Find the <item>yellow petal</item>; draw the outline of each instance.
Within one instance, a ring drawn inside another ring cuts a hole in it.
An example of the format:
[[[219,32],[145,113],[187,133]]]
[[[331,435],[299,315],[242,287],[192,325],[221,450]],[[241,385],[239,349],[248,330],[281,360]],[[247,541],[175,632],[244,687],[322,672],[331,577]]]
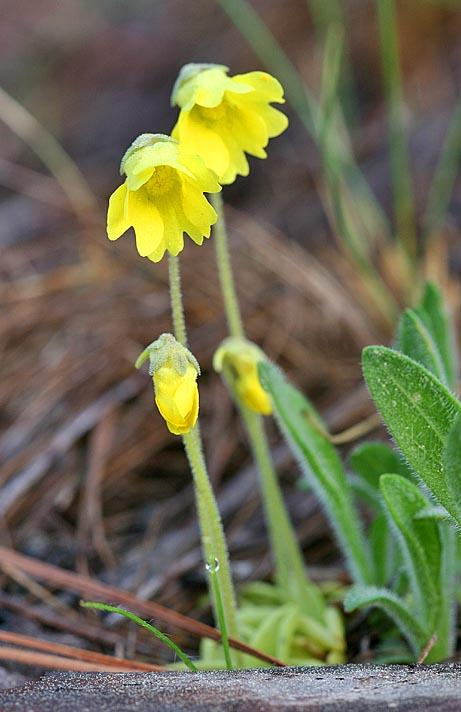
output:
[[[158,249],[164,240],[164,226],[162,218],[158,209],[151,201],[149,201],[143,191],[128,192],[128,211],[130,222],[134,227],[136,239],[136,245],[138,252],[141,256],[147,256]]]
[[[249,165],[245,155],[244,151],[235,138],[228,133],[226,136],[228,147],[230,154],[230,159],[228,168],[221,178],[222,184],[229,184],[235,181],[236,175],[247,176],[249,173]]]
[[[160,245],[157,248],[157,249],[147,255],[148,259],[155,263],[157,263],[161,261],[162,260],[166,250],[166,247],[163,241],[162,241]]]
[[[182,379],[180,384],[176,391],[174,400],[179,413],[185,420],[187,418],[193,409],[195,394],[197,388],[196,379],[197,374],[194,368],[190,366],[187,373]]]
[[[109,198],[109,202],[107,218],[107,232],[109,240],[117,240],[131,225],[126,207],[127,188],[125,182],[123,185],[119,186]]]
[[[229,162],[229,152],[221,136],[216,132],[208,128],[204,123],[196,109],[193,109],[189,112],[181,112],[178,122],[175,127],[174,131],[183,145],[189,152],[198,154],[206,164],[208,168],[212,169],[219,178],[227,169]]]
[[[262,158],[266,158],[266,153],[262,150],[267,144],[269,139],[267,127],[263,119],[254,108],[253,106],[243,105],[238,105],[234,111],[234,121],[232,127],[235,137],[245,151]]]
[[[283,88],[279,82],[271,75],[265,72],[257,71],[256,71],[234,76],[233,81],[240,82],[251,85],[257,94],[257,100],[261,99],[268,102],[284,103]]]
[[[180,153],[180,157],[181,163],[185,165],[194,176],[201,190],[208,193],[215,193],[221,191],[221,187],[218,181],[216,173],[205,165],[204,161],[199,156],[185,151],[181,146]]]
[[[181,215],[179,221],[183,229],[197,245],[202,245],[204,237],[199,227],[195,225],[187,218],[181,204]]]
[[[260,106],[260,115],[262,119],[266,124],[268,131],[269,137],[275,137],[281,134],[287,127],[289,123],[287,116],[285,114],[271,106]]]
[[[173,256],[177,256],[184,248],[183,228],[178,219],[175,205],[162,205],[162,215],[164,223],[164,243],[167,249]],[[179,218],[181,215],[182,211],[178,196]]]
[[[211,225],[215,223],[217,219],[217,214],[205,197],[201,191],[188,181],[184,180],[182,184],[182,205],[186,218],[195,226],[200,230],[201,234],[207,237],[210,235],[210,231]]]

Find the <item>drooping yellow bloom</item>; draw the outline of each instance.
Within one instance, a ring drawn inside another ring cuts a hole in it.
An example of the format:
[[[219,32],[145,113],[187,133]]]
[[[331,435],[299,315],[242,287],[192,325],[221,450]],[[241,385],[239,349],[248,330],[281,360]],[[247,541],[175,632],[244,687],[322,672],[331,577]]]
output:
[[[150,362],[149,371],[153,378],[156,405],[171,432],[178,435],[188,433],[195,425],[198,417],[199,405],[199,394],[197,384],[197,377],[200,373],[200,367],[192,353],[178,342],[172,334],[162,334],[157,340],[153,342],[145,349],[136,362],[138,369],[148,358]]]
[[[269,415],[272,411],[272,405],[268,395],[261,385],[258,373],[258,363],[265,360],[265,355],[257,345],[243,338],[230,337],[224,340],[214,355],[213,365],[217,373],[225,370],[232,381],[231,385],[235,390],[237,395],[248,408],[263,415]]]
[[[172,104],[181,107],[180,115],[172,133],[186,149],[192,150],[200,155],[208,167],[214,171],[222,184],[232,183],[238,175],[246,176],[250,171],[245,153],[261,158],[267,158],[265,148],[270,138],[277,136],[287,128],[288,120],[284,114],[269,104],[284,102],[283,89],[279,82],[268,73],[257,71],[229,77],[227,67],[220,65],[188,64],[181,70],[172,93]]]
[[[160,413],[165,420],[168,428],[174,434],[183,434],[189,432],[196,424],[199,408],[199,394],[197,384],[197,370],[189,363],[184,374],[178,373],[172,365],[165,365],[153,374],[155,393],[155,401]]]
[[[110,196],[107,220],[107,231],[109,239],[116,240],[132,226],[135,232],[137,250],[141,256],[147,257],[154,262],[160,261],[166,251],[176,256],[184,247],[183,232],[187,233],[195,243],[201,245],[204,237],[209,237],[211,225],[215,223],[217,215],[203,193],[218,192],[221,188],[212,171],[206,167],[199,156],[187,152],[173,138],[160,134],[144,134],[136,139],[123,158],[121,164],[121,174],[126,176],[126,181]]]

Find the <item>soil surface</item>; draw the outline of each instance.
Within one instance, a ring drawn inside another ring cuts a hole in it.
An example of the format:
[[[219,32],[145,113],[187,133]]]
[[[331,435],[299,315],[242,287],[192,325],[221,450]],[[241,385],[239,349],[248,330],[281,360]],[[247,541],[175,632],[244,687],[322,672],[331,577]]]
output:
[[[0,705],[3,712],[14,710],[33,712],[69,712],[73,710],[122,712],[135,709],[139,712],[150,710],[201,710],[253,710],[352,710],[362,712],[388,710],[424,712],[428,710],[450,712],[461,709],[461,664],[446,664],[430,666],[384,666],[354,665],[319,668],[294,668],[263,670],[248,670],[231,672],[217,671],[202,673],[132,673],[128,674],[78,673],[63,673],[46,675],[36,682],[27,683],[24,687],[7,690],[0,694]]]

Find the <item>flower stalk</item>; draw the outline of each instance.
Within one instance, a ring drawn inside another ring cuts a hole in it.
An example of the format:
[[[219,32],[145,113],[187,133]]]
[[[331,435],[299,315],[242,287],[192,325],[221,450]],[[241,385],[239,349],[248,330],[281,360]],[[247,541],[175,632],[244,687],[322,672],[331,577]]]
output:
[[[185,450],[193,477],[199,520],[203,553],[205,561],[218,560],[215,574],[218,578],[227,632],[232,637],[238,637],[236,607],[236,599],[230,569],[228,553],[221,520],[216,500],[214,496],[208,474],[203,452],[200,430],[198,424],[182,436]],[[176,338],[183,346],[187,348],[187,333],[182,298],[179,259],[169,254],[169,267],[170,293],[173,325]],[[213,586],[210,581],[210,591],[215,618],[219,619],[219,603],[215,598]],[[236,663],[239,654],[233,651],[234,659]]]
[[[222,371],[227,384],[245,425],[254,459],[259,470],[263,502],[269,536],[274,557],[276,582],[291,600],[295,600],[303,610],[316,611],[321,616],[325,607],[322,596],[310,582],[305,571],[302,555],[291,523],[286,510],[278,480],[272,461],[268,442],[261,415],[247,407],[238,394],[233,384],[233,376],[230,369],[224,365]],[[213,229],[214,233],[215,247],[219,276],[229,331],[232,337],[240,338],[244,337],[244,330],[237,296],[228,246],[226,225],[221,194],[214,194],[210,199],[218,217]]]

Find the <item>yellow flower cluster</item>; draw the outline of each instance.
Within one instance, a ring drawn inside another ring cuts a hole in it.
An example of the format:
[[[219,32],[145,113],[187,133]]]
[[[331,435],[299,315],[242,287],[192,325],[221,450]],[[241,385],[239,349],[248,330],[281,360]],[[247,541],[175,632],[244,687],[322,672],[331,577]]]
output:
[[[245,176],[250,172],[246,154],[266,159],[265,148],[271,138],[283,132],[288,124],[287,117],[270,104],[284,102],[282,87],[276,79],[267,73],[257,71],[233,76],[228,76],[228,68],[220,65],[188,64],[181,70],[172,93],[172,103],[181,109],[171,136],[160,134],[143,134],[136,139],[123,156],[120,169],[124,181],[110,197],[107,218],[107,233],[110,240],[116,240],[133,226],[138,254],[158,263],[166,252],[176,257],[184,248],[184,232],[199,246],[208,236],[218,216],[204,194],[220,192],[222,185],[232,183],[238,175]],[[163,335],[142,353],[137,365],[150,359],[157,406],[171,433],[184,434],[194,427],[198,416],[199,396],[196,382],[199,368],[195,358],[170,335]],[[264,356],[255,345],[242,339],[225,342],[226,346],[219,349],[215,358],[216,369],[220,371],[224,364],[231,369],[236,394],[249,408],[263,414],[269,414],[272,409],[269,397],[259,383],[257,364]]]
[[[240,399],[249,409],[264,415],[272,414],[272,405],[268,395],[261,385],[258,373],[258,363],[266,359],[265,355],[257,345],[244,338],[230,338],[224,340],[216,352],[213,361],[214,369],[218,372],[225,370],[232,381],[231,385]]]
[[[166,252],[176,256],[184,247],[184,232],[197,244],[202,244],[204,237],[209,237],[211,227],[217,219],[216,213],[203,194],[221,191],[221,185],[233,182],[237,175],[248,176],[249,168],[245,153],[262,158],[267,156],[265,149],[269,140],[283,132],[288,124],[287,117],[270,104],[284,102],[282,87],[276,79],[264,72],[254,72],[228,77],[228,68],[220,65],[206,65],[188,64],[181,71],[172,94],[172,102],[180,107],[180,114],[171,136],[160,134],[144,134],[137,138],[126,153],[121,162],[121,174],[126,177],[125,182],[110,196],[107,220],[108,239],[115,240],[122,236],[130,227],[134,228],[137,249],[140,255],[156,262],[160,261]]]

